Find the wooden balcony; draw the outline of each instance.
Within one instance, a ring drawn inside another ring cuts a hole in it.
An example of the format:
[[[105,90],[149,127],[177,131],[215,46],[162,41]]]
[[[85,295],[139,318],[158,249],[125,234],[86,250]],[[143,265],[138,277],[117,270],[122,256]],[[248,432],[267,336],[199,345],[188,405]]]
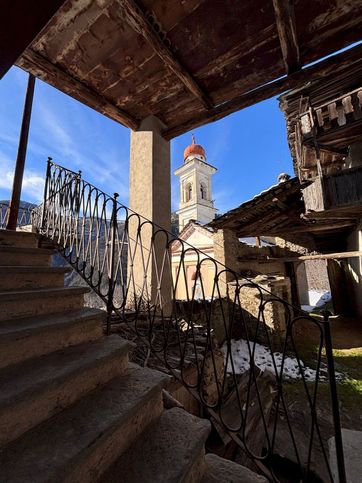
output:
[[[318,177],[310,184],[302,189],[306,211],[308,213],[312,212],[335,211],[355,216],[356,215],[362,213],[362,166],[344,170],[328,175],[322,177]]]
[[[342,151],[357,140],[361,136],[362,116],[362,87],[359,88],[331,100],[320,105],[311,107],[305,112],[300,115],[299,120],[300,131],[302,135],[302,142],[314,144],[314,135],[322,148],[328,148],[337,152]]]

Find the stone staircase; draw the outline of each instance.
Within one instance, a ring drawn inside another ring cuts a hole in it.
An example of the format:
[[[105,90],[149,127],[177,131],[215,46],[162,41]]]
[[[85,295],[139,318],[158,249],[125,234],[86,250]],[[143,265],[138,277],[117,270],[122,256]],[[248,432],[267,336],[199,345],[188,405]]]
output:
[[[127,483],[229,482],[236,483],[261,482],[265,479],[240,466],[212,455],[204,456],[204,445],[210,431],[209,422],[195,417],[179,408],[163,410],[162,391],[168,381],[167,375],[128,363],[128,353],[132,345],[117,335],[103,336],[102,327],[105,316],[103,311],[83,307],[83,297],[88,288],[64,288],[64,275],[68,269],[51,267],[52,249],[39,248],[39,235],[27,232],[12,232],[1,230],[0,236],[0,483],[78,482]]]

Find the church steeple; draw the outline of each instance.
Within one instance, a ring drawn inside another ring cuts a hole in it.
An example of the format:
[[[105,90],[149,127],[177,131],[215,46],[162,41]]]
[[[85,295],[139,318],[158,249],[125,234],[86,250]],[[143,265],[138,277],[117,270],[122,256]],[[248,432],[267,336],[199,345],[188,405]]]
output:
[[[192,142],[184,151],[184,164],[173,173],[180,178],[180,203],[178,212],[179,218],[179,227],[180,231],[185,227],[190,220],[195,220],[205,225],[214,219],[217,210],[214,206],[212,198],[211,181],[211,177],[218,170],[206,162],[206,153],[204,149],[200,144],[196,144],[196,140],[194,135],[192,135]]]

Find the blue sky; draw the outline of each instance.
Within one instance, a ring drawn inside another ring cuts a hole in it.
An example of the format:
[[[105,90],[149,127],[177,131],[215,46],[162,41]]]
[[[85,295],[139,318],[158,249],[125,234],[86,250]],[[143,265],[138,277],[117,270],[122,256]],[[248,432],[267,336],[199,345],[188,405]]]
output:
[[[47,157],[51,156],[57,162],[73,170],[82,170],[83,177],[108,193],[120,192],[120,201],[127,205],[128,201],[129,151],[129,130],[37,79],[35,91],[22,198],[27,201],[39,202],[42,196],[44,175]],[[279,173],[284,172],[292,174],[292,163],[286,140],[286,129],[283,114],[279,109],[277,99],[271,99],[195,130],[196,141],[205,147],[208,162],[217,167],[218,171],[213,179],[213,198],[221,213],[233,208],[275,183]],[[27,79],[27,74],[14,66],[0,82],[0,199],[8,199],[10,194]],[[191,133],[187,133],[171,141],[171,155],[172,171],[183,163],[183,150],[191,141]],[[172,208],[177,210],[179,199],[178,179],[172,174]]]

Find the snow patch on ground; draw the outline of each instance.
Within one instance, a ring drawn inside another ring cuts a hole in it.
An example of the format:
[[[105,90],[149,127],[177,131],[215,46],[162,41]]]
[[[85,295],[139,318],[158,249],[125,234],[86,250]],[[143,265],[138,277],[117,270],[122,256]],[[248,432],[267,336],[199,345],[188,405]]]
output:
[[[275,374],[275,365],[279,375],[282,365],[282,354],[278,352],[273,353],[266,347],[258,343],[250,342],[250,348],[251,354],[255,349],[254,356],[254,364],[262,371],[267,370]],[[241,374],[250,369],[250,354],[248,345],[246,340],[231,340],[231,352],[235,373]],[[308,367],[301,361],[299,366],[296,358],[284,357],[283,372],[283,379],[302,379],[301,370],[303,373],[306,381],[315,381],[316,377],[316,371]],[[327,375],[326,367],[323,365],[320,370],[319,375],[319,380],[325,380]],[[229,356],[227,363],[227,372],[232,373],[232,364]],[[222,349],[226,363],[227,351],[227,347],[225,343]]]

